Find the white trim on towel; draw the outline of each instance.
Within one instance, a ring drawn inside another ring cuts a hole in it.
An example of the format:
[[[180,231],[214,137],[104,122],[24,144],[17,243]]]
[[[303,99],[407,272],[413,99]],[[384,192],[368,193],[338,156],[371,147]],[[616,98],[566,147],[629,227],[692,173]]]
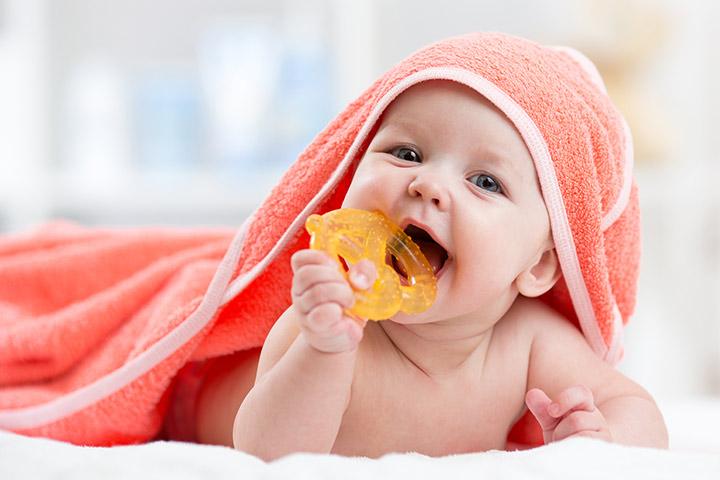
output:
[[[612,338],[605,359],[607,362],[613,365],[617,365],[622,359],[624,352],[623,348],[624,342],[624,326],[621,313],[620,312],[616,302],[613,299],[613,323]]]
[[[562,45],[560,46],[554,46],[550,48],[567,55],[572,59],[589,75],[591,80],[603,93],[607,95],[607,89],[600,73],[592,61],[585,55],[577,49],[567,46]]]
[[[250,219],[247,219],[237,232],[216,271],[199,306],[181,323],[154,344],[119,368],[83,387],[45,403],[21,408],[0,410],[0,428],[18,430],[33,428],[51,423],[67,417],[115,393],[152,369],[175,352],[201,331],[214,316],[221,304],[222,296],[235,269],[245,238]]]

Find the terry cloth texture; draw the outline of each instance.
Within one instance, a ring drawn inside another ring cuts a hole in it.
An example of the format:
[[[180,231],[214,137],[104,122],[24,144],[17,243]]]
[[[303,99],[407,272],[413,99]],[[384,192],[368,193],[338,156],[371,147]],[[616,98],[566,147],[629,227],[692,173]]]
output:
[[[598,74],[588,59],[572,49],[546,47],[524,39],[497,33],[477,33],[444,40],[417,51],[383,75],[333,120],[304,151],[234,238],[229,231],[185,231],[145,229],[126,231],[90,230],[64,223],[0,241],[0,427],[31,435],[41,435],[83,444],[107,445],[146,441],[157,435],[167,408],[168,390],[175,375],[186,364],[261,345],[274,321],[290,304],[290,256],[309,242],[303,227],[306,216],[339,208],[360,159],[384,110],[400,93],[419,82],[441,79],[462,83],[490,100],[510,119],[525,140],[533,159],[548,212],[563,277],[542,299],[576,324],[598,356],[614,364],[622,356],[622,330],[634,310],[640,251],[638,196],[632,173],[632,142],[627,125],[608,97]],[[538,429],[527,416],[513,432],[513,441],[537,442]]]

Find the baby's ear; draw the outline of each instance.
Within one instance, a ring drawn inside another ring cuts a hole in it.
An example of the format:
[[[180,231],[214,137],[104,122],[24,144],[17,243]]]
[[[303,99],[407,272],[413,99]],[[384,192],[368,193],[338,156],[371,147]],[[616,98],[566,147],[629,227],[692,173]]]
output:
[[[519,293],[526,297],[538,297],[551,289],[560,277],[561,272],[555,248],[551,247],[538,254],[531,265],[525,270],[520,273],[516,279],[516,285]]]

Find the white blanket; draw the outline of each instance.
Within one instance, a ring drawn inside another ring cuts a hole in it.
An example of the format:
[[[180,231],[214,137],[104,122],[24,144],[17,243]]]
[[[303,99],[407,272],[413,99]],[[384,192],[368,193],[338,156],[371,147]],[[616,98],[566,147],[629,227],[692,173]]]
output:
[[[364,478],[397,480],[405,478],[420,479],[427,478],[554,479],[673,479],[720,479],[720,453],[681,451],[667,451],[622,446],[589,439],[570,439],[532,450],[513,452],[496,451],[432,458],[417,454],[390,454],[376,460],[364,458],[348,458],[331,455],[295,454],[267,464],[256,458],[227,448],[172,442],[158,442],[135,446],[107,448],[80,447],[45,439],[36,439],[0,432],[0,479],[69,478],[75,479],[156,478],[187,479],[256,478],[271,479],[290,478],[294,480],[325,478],[359,479]]]
[[[715,402],[695,409],[680,408],[670,409],[666,415],[671,437],[671,451],[622,446],[589,439],[571,439],[528,451],[508,452],[497,451],[432,458],[417,454],[390,454],[376,460],[364,458],[348,458],[331,455],[295,454],[267,464],[256,458],[228,448],[172,442],[157,442],[143,445],[108,448],[81,447],[51,440],[25,437],[0,431],[0,479],[70,478],[74,479],[155,478],[187,479],[256,478],[270,479],[289,478],[295,480],[325,478],[357,479],[362,478],[397,480],[406,478],[539,479],[673,479],[720,479],[720,447],[716,438],[720,423],[715,421],[720,407]],[[673,443],[672,438],[714,440],[714,444]]]

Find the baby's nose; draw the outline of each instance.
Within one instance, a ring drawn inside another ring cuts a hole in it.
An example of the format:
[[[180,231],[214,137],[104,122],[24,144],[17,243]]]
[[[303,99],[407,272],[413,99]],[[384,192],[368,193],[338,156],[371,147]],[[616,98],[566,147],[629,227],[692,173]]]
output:
[[[434,175],[418,175],[412,180],[408,186],[408,192],[411,197],[422,197],[424,200],[433,202],[437,208],[444,211],[449,207],[449,197],[447,189],[441,179],[433,176]]]

